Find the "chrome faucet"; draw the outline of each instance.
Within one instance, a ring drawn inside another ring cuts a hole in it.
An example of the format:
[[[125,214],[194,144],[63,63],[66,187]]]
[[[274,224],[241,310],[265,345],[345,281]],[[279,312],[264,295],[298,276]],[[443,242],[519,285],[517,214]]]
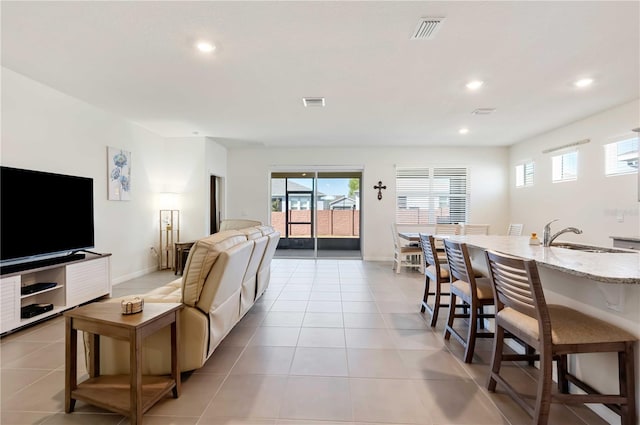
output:
[[[582,230],[574,227],[568,227],[563,229],[559,231],[553,235],[551,235],[551,224],[560,219],[555,219],[548,223],[544,226],[543,241],[543,246],[549,247],[554,240],[562,234],[571,232],[577,234],[583,234]]]

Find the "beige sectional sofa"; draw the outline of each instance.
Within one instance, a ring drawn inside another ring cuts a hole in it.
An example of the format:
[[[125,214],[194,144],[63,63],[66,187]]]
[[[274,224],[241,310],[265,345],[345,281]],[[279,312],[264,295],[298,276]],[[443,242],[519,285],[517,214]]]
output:
[[[220,222],[219,231],[230,230],[237,230],[252,227],[259,226],[263,224],[259,221],[246,219],[225,219]]]
[[[184,306],[180,314],[180,359],[182,372],[201,368],[223,339],[261,296],[269,283],[271,262],[281,235],[270,226],[253,226],[243,229],[222,231],[195,242],[190,251],[182,277],[154,290],[141,295],[145,303],[182,302]],[[143,374],[166,374],[170,372],[170,334],[168,327],[148,337],[143,344]],[[129,373],[129,352],[127,343],[101,336],[100,353],[102,374],[112,374]],[[106,302],[121,302],[117,298]]]

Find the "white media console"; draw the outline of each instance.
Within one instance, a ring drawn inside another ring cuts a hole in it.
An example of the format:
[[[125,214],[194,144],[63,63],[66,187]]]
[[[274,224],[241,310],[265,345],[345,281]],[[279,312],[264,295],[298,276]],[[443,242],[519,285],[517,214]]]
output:
[[[85,258],[73,261],[24,270],[3,275],[0,279],[0,333],[5,333],[54,315],[89,301],[111,294],[110,254],[95,255],[87,254]],[[21,318],[21,308],[32,304],[52,304],[52,309],[32,317]],[[21,289],[26,286],[34,284],[47,282],[56,284],[49,288],[23,295]]]

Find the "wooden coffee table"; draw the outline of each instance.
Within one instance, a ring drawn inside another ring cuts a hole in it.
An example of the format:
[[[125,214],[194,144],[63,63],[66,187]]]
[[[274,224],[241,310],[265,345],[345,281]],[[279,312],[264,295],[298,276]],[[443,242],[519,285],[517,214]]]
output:
[[[89,304],[64,313],[66,325],[65,388],[65,409],[67,413],[73,412],[77,399],[129,417],[132,425],[142,424],[142,415],[155,403],[171,391],[175,398],[179,397],[181,388],[178,350],[179,340],[179,314],[182,304],[176,303],[146,303],[142,312],[129,315],[122,315],[120,303],[111,302]],[[171,374],[167,376],[142,376],[142,343],[145,337],[167,326],[171,326]],[[129,375],[100,375],[100,334],[129,342],[130,370]],[[89,333],[89,379],[77,384],[77,351],[78,329]]]

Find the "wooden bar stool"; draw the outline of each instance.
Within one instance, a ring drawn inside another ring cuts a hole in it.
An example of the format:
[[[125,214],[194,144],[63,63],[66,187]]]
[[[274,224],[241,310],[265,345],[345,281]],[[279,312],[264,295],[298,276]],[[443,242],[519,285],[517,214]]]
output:
[[[637,416],[634,377],[634,344],[637,339],[634,335],[609,323],[564,306],[556,305],[547,305],[535,261],[518,258],[487,251],[486,256],[496,301],[496,334],[488,390],[494,392],[499,382],[517,403],[532,416],[534,425],[547,425],[549,417],[550,403],[555,402],[571,404],[602,403],[620,416],[622,425],[636,425]],[[540,370],[535,405],[531,407],[500,374],[502,361],[520,360],[522,356],[515,354],[508,355],[503,353],[505,331],[512,333],[537,350],[540,363]],[[592,387],[569,372],[567,366],[567,356],[570,354],[616,352],[618,357],[619,379],[619,395],[601,394]],[[552,362],[557,359],[559,394],[552,394]],[[569,394],[569,383],[573,384],[588,394]]]
[[[425,285],[425,289],[421,308],[421,312],[428,311],[431,317],[430,326],[436,326],[439,310],[443,307],[449,307],[449,304],[445,304],[441,303],[441,296],[450,296],[450,292],[442,292],[442,284],[449,282],[449,272],[447,268],[441,267],[441,263],[435,245],[435,240],[433,236],[419,233],[419,243],[423,253],[424,263]],[[429,305],[428,300],[429,296],[434,296],[434,301],[433,306]],[[434,291],[430,290],[431,283],[434,283]]]
[[[494,315],[485,313],[483,307],[494,305],[494,298],[489,278],[477,277],[472,267],[466,244],[455,242],[445,239],[444,244],[450,277],[450,298],[448,319],[444,335],[444,339],[449,340],[452,334],[465,348],[464,360],[466,364],[472,362],[476,338],[493,338],[494,334],[488,331],[478,332],[478,328],[483,328],[484,319],[494,317]],[[469,318],[468,332],[466,338],[453,328],[454,318]],[[467,308],[468,313],[456,314],[456,305],[458,297]]]

